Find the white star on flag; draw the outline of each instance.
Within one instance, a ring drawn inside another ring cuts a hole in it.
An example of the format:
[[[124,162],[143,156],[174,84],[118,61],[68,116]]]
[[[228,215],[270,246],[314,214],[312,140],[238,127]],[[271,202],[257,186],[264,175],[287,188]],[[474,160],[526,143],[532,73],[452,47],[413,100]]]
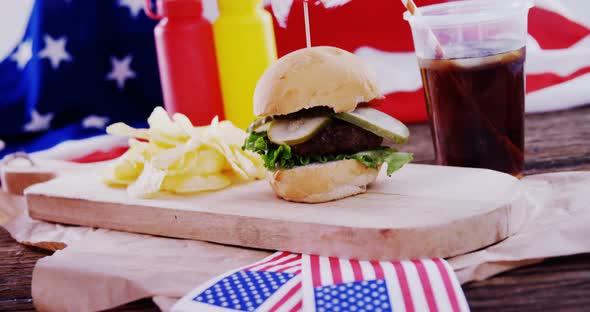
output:
[[[112,68],[111,72],[107,74],[106,80],[115,80],[119,89],[123,89],[125,85],[127,79],[132,79],[136,77],[136,73],[130,68],[130,64],[133,56],[129,55],[124,58],[120,60],[115,57],[111,57]]]
[[[279,25],[279,26],[284,28],[287,27],[286,22],[288,16],[290,12],[293,2],[293,0],[270,0],[272,6],[272,10]]]
[[[85,128],[91,128],[104,129],[110,118],[101,116],[93,115],[91,115],[87,117],[82,121],[82,126]]]
[[[32,42],[30,39],[19,44],[17,50],[13,55],[12,53],[11,59],[15,61],[17,64],[18,68],[22,70],[28,63],[32,57],[33,53],[32,52]]]
[[[135,19],[143,9],[144,5],[144,0],[119,0],[119,6],[123,7],[124,6],[128,8],[131,14]]]
[[[36,132],[46,130],[50,128],[50,124],[52,119],[53,119],[53,115],[52,113],[48,113],[44,115],[42,115],[34,109],[31,113],[31,119],[28,123],[23,126],[24,130],[28,132]]]
[[[67,40],[65,36],[55,39],[48,35],[45,35],[44,38],[45,44],[45,48],[38,53],[41,58],[48,58],[50,61],[53,69],[57,69],[62,61],[71,61],[71,55],[66,51],[65,47],[67,43]]]

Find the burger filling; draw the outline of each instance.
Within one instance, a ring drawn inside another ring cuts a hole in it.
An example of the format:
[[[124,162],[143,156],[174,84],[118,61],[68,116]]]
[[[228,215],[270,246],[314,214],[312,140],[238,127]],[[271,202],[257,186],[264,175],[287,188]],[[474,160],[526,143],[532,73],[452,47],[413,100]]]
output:
[[[316,135],[304,143],[293,145],[291,147],[293,153],[303,156],[349,154],[379,148],[383,142],[383,138],[359,127],[346,122],[334,119]]]
[[[399,152],[394,148],[383,146],[384,138],[399,143],[405,142],[409,133],[403,124],[387,115],[369,108],[362,108],[356,117],[352,115],[356,112],[339,114],[327,113],[324,107],[303,111],[273,119],[269,118],[254,122],[249,129],[249,135],[244,145],[244,149],[250,150],[261,155],[268,170],[288,169],[309,164],[349,159],[354,159],[371,168],[378,168],[384,163],[388,164],[387,174],[390,175],[412,160],[412,154]],[[391,123],[397,122],[396,126],[403,125],[400,129],[391,127],[387,122],[389,118]],[[366,115],[366,109],[372,110]]]

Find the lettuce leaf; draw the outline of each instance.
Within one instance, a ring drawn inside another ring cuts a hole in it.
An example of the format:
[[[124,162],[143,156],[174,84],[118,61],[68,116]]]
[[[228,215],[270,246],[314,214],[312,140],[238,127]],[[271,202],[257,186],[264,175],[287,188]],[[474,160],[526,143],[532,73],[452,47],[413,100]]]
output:
[[[348,159],[354,159],[371,168],[377,168],[382,164],[387,163],[387,175],[390,176],[394,172],[402,167],[413,159],[413,154],[399,152],[395,149],[388,147],[382,147],[378,149],[364,151],[352,154],[303,156],[295,154],[288,145],[279,145],[271,142],[268,138],[265,132],[251,132],[245,142],[243,148],[257,153],[261,155],[266,168],[271,171],[275,171],[278,169],[289,169],[298,166],[302,166],[314,163],[323,163],[333,161]]]

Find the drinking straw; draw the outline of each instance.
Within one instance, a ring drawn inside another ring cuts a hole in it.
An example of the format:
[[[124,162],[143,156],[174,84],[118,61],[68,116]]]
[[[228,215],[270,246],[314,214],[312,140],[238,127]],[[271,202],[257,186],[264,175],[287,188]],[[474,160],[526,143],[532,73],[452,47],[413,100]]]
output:
[[[308,1],[309,0],[304,0],[303,4],[304,8],[304,16],[305,26],[306,38],[306,42],[307,48],[310,48],[311,46],[310,24],[309,21]]]
[[[442,46],[431,29],[428,29],[428,44],[435,48],[435,59],[441,59],[444,55],[444,50]],[[420,12],[417,7],[413,0],[401,0],[401,1],[411,15],[416,16],[421,16]]]

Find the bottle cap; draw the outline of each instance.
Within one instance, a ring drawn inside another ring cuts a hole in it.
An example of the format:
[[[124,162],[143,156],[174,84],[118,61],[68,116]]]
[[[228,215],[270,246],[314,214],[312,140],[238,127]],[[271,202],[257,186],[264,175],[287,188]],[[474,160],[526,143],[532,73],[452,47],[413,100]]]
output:
[[[203,9],[201,0],[158,0],[158,10],[162,16],[170,18],[201,17]]]

